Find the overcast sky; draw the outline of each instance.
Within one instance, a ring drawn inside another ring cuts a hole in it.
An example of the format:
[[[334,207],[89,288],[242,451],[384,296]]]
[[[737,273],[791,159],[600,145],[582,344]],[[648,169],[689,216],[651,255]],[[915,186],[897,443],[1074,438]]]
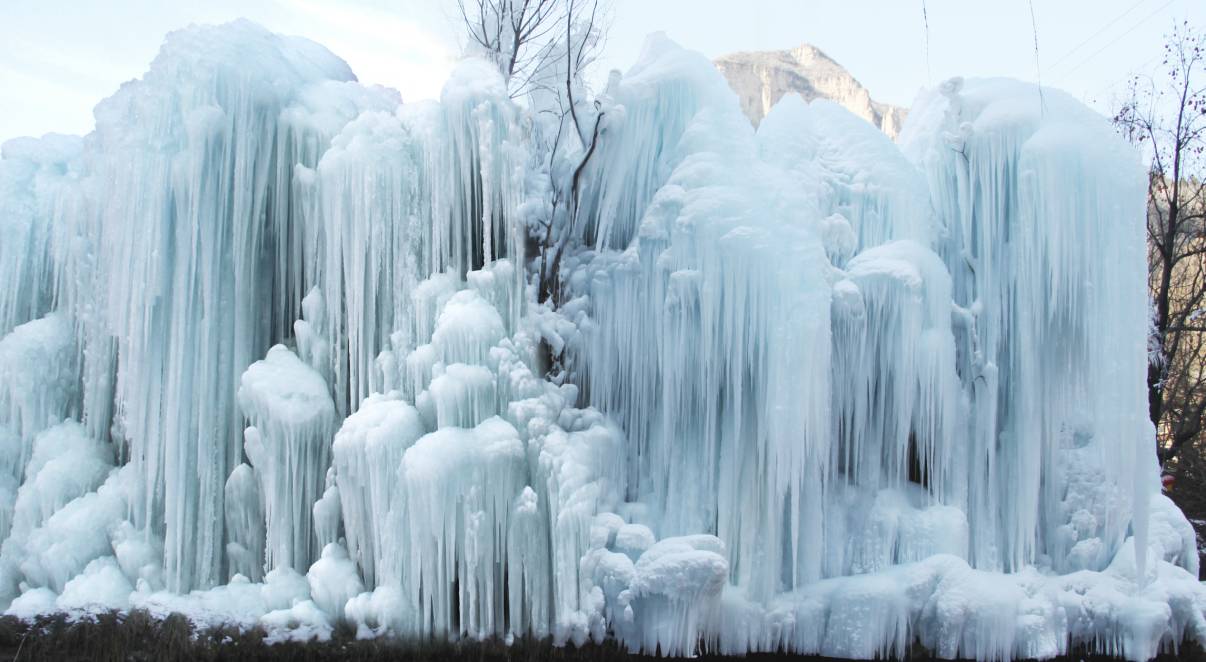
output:
[[[950,76],[1007,75],[1061,87],[1104,110],[1130,74],[1153,72],[1160,62],[1162,37],[1177,19],[1206,27],[1206,3],[1202,0],[1032,0],[1039,54],[1037,70],[1029,0],[688,0],[611,0],[611,29],[599,79],[611,68],[626,69],[634,60],[647,33],[663,30],[679,43],[713,57],[732,51],[783,49],[805,42],[816,45],[853,73],[878,100],[907,106],[919,89]],[[0,0],[0,139],[51,132],[85,133],[93,127],[91,108],[124,81],[141,76],[168,31],[194,23],[214,23],[245,16],[279,32],[305,36],[318,41],[348,61],[362,81],[395,87],[408,100],[435,97],[459,51],[455,0],[23,0]]]

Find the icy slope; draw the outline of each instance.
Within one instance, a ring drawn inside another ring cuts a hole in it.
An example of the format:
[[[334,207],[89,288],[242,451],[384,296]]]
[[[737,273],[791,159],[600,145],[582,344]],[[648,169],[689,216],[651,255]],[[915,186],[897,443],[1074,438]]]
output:
[[[602,142],[584,173],[576,224],[555,229],[568,243],[556,305],[535,302],[541,213],[551,206],[539,116],[513,103],[494,68],[471,58],[458,67],[438,103],[400,104],[395,92],[359,85],[342,62],[319,46],[242,23],[173,32],[149,72],[100,105],[92,135],[7,142],[0,165],[0,224],[18,240],[0,243],[0,333],[0,603],[13,615],[130,607],[268,629],[275,638],[328,637],[341,620],[365,636],[506,638],[530,634],[576,644],[615,636],[632,649],[672,655],[779,650],[863,658],[904,653],[916,643],[944,657],[1048,658],[1081,644],[1136,660],[1206,633],[1192,528],[1159,490],[1142,388],[1146,361],[1142,168],[1104,121],[1061,93],[1007,80],[950,81],[921,99],[898,145],[835,104],[786,96],[754,131],[722,77],[705,58],[654,35],[635,66],[598,97]]]

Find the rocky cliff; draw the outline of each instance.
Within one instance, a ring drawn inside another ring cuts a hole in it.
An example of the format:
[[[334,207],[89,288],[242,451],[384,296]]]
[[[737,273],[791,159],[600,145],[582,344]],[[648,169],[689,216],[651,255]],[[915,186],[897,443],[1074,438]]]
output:
[[[718,58],[715,63],[740,98],[743,110],[756,127],[782,95],[798,92],[807,102],[817,98],[825,98],[835,101],[879,128],[890,137],[895,138],[904,120],[906,109],[873,100],[868,91],[844,68],[816,47],[805,44],[791,50],[732,53]]]

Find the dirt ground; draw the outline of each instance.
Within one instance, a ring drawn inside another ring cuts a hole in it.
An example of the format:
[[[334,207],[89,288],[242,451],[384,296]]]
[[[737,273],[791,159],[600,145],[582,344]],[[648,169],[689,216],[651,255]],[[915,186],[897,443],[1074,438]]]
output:
[[[599,662],[618,660],[653,660],[658,658],[629,654],[613,644],[558,648],[545,641],[520,640],[507,647],[500,642],[476,642],[460,644],[410,643],[386,640],[357,641],[351,629],[338,629],[330,642],[265,644],[262,632],[230,630],[195,631],[182,616],[157,619],[141,611],[125,615],[104,614],[88,620],[70,622],[61,616],[51,617],[29,624],[10,617],[0,618],[0,657],[12,660],[117,661],[227,660],[308,661],[343,660],[355,661],[458,662],[534,662],[538,661]],[[703,655],[694,660],[821,660],[832,659],[779,654],[731,658]],[[1161,656],[1158,660],[1185,660],[1206,662],[1206,656],[1200,648],[1192,646]],[[1113,659],[1089,655],[1070,655],[1063,659],[1088,662]],[[932,659],[923,651],[915,650],[908,660]]]

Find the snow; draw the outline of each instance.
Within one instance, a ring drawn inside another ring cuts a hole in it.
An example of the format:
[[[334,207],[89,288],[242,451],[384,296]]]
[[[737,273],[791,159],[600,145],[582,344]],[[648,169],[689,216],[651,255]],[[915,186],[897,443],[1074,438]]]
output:
[[[329,642],[333,628],[328,614],[322,611],[314,601],[306,600],[296,603],[288,609],[280,609],[269,612],[260,619],[260,623],[270,634],[265,639],[265,643],[271,644],[286,641],[304,642],[313,640]]]
[[[350,559],[346,550],[338,543],[328,543],[323,549],[321,557],[310,568],[306,576],[315,605],[324,613],[337,620],[342,620],[344,607],[350,599],[363,592],[364,587],[359,578],[356,564]]]
[[[104,482],[113,466],[112,454],[108,446],[89,437],[83,427],[78,422],[68,421],[41,432],[34,440],[33,452],[26,466],[26,477],[17,492],[13,508],[11,535],[23,537],[46,522],[51,516],[73,500],[96,490]]]
[[[67,582],[57,600],[55,605],[61,610],[67,611],[110,610],[121,610],[128,609],[130,604],[130,596],[134,588],[123,573],[116,560],[111,555],[93,560],[85,567],[83,572]]]
[[[13,616],[26,620],[32,620],[40,616],[54,613],[58,611],[57,600],[58,596],[48,588],[36,588],[28,591],[15,598],[5,612],[6,616]]]
[[[258,625],[269,615],[292,609],[296,604],[309,600],[309,588],[306,578],[290,568],[279,568],[268,573],[262,582],[252,582],[242,575],[235,574],[228,583],[205,590],[195,590],[186,594],[180,594],[168,591],[149,591],[140,589],[131,598],[134,607],[146,610],[154,615],[166,615],[170,613],[184,613],[193,623],[201,627],[228,625],[246,628]]]
[[[195,624],[265,628],[269,641],[329,639],[341,623],[363,637],[445,638],[550,637],[557,645],[615,638],[630,650],[675,655],[777,651],[859,658],[905,655],[915,643],[944,658],[1052,658],[1079,646],[1136,660],[1206,636],[1206,605],[1192,527],[1159,489],[1144,395],[1146,310],[1142,167],[1105,121],[1059,91],[1003,80],[950,80],[919,98],[898,145],[835,104],[786,96],[754,130],[715,67],[661,35],[651,37],[636,65],[581,110],[602,128],[574,219],[551,202],[553,184],[583,152],[580,141],[552,160],[547,117],[512,99],[493,65],[471,58],[458,65],[439,102],[400,105],[396,92],[358,84],[344,62],[315,44],[240,22],[173,32],[148,73],[99,105],[92,135],[6,142],[0,164],[0,255],[0,391],[0,605],[15,616],[108,609],[185,613]],[[565,249],[557,298],[537,302],[539,230],[546,219]]]
[[[380,586],[370,592],[362,593],[350,599],[344,607],[345,613],[348,620],[357,624],[357,638],[369,638],[390,634],[399,635],[409,633],[408,624],[413,616],[398,588],[391,586]]]
[[[120,469],[110,472],[103,483],[95,490],[72,499],[28,532],[9,536],[0,547],[0,591],[10,600],[26,588],[46,587],[58,593],[94,561],[114,554],[114,541],[123,535],[121,523],[129,509],[135,475],[128,464]]]

